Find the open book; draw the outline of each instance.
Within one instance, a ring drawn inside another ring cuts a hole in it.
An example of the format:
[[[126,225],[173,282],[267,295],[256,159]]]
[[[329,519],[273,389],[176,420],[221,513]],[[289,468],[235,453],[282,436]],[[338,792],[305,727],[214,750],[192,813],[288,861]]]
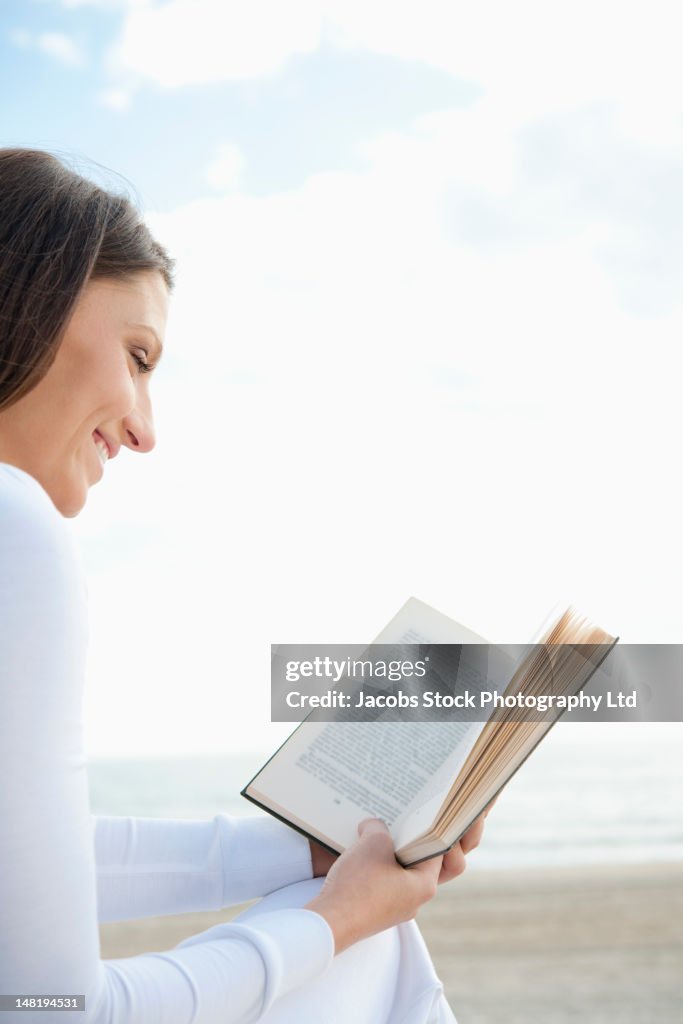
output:
[[[382,818],[391,832],[398,860],[406,866],[443,853],[455,843],[503,787],[562,714],[561,708],[537,717],[504,710],[496,712],[427,720],[321,721],[312,716],[302,722],[241,792],[246,798],[335,852],[341,852],[357,838],[357,823],[369,816]],[[505,697],[536,694],[573,695],[581,690],[617,640],[570,609],[560,615],[521,659],[496,659],[498,677],[506,664],[510,667],[500,689]],[[374,645],[463,645],[462,650],[487,650],[486,640],[412,597],[376,639]]]

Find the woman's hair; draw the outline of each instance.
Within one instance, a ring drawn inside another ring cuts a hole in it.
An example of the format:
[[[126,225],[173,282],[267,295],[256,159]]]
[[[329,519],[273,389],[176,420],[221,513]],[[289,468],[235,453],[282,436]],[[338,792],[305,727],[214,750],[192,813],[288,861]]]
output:
[[[139,271],[158,271],[171,289],[173,262],[160,244],[155,241],[129,198],[107,191],[73,171],[48,152],[26,149],[0,149],[0,409],[14,403],[40,382],[52,364],[75,305],[86,283],[97,278],[124,278]]]

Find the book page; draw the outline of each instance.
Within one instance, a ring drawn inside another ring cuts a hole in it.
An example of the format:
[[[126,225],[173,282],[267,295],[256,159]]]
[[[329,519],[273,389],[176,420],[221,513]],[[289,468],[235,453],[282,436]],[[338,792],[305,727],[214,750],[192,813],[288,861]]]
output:
[[[342,722],[312,725],[308,734],[299,729],[275,758],[269,762],[250,785],[249,790],[285,808],[301,823],[314,819],[316,829],[326,835],[336,847],[343,848],[355,839],[358,822],[369,816],[382,818],[393,833],[392,826],[401,818],[404,825],[406,809],[428,800],[438,791],[441,800],[471,749],[482,727],[481,723],[461,723]]]
[[[486,644],[487,640],[416,598],[411,597],[374,640],[373,644],[414,643],[455,644]]]
[[[303,722],[247,787],[247,793],[267,807],[340,851],[357,839],[357,824],[366,817],[379,817],[402,837],[416,827],[422,830],[422,814],[415,826],[410,817],[421,805],[438,808],[483,728],[483,723],[471,721],[447,722],[439,721],[411,722],[392,721],[393,714],[383,713],[375,721]],[[486,644],[481,637],[412,597],[375,639],[374,644]]]

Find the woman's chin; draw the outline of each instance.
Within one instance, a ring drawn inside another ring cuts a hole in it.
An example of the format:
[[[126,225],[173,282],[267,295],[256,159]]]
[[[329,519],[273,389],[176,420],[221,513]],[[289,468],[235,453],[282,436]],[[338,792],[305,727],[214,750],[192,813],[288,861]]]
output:
[[[88,487],[85,483],[79,486],[75,486],[62,490],[58,493],[50,495],[55,506],[62,516],[66,518],[72,518],[79,514],[85,505],[88,494]]]
[[[85,497],[79,504],[68,504],[63,506],[57,505],[58,511],[66,518],[72,518],[78,515],[85,505]]]

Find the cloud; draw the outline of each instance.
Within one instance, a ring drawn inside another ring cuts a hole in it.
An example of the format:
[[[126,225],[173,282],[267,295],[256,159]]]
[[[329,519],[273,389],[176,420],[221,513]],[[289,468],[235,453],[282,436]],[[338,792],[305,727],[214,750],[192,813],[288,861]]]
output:
[[[508,95],[514,103],[523,102],[527,114],[626,94],[651,98],[681,87],[683,72],[677,51],[676,27],[681,9],[675,0],[653,0],[646,13],[640,5],[625,5],[617,0],[578,0],[570,5],[557,6],[541,0],[519,0],[513,5],[504,0],[484,0],[476,4],[455,3],[451,0],[424,0],[417,18],[413,7],[384,0],[323,0],[332,36],[338,44],[359,47],[412,60],[422,60],[469,80],[481,82],[489,91]],[[639,73],[643,59],[648,65],[647,74]]]
[[[74,39],[63,33],[51,32],[39,34],[36,39],[36,44],[39,49],[66,65],[77,67],[85,63],[85,54],[79,45]]]
[[[455,237],[485,249],[502,245],[518,248],[544,240],[569,240],[592,234],[592,241],[586,240],[598,264],[608,271],[623,306],[638,315],[657,316],[679,307],[683,293],[683,269],[680,258],[683,235],[683,198],[679,184],[683,175],[683,132],[680,124],[669,131],[666,144],[644,144],[633,137],[614,103],[603,102],[575,111],[546,115],[519,127],[515,139],[517,169],[502,192],[497,194],[472,181],[465,190],[457,180],[448,188],[443,214]],[[480,119],[480,130],[485,131],[485,121]]]
[[[118,73],[169,88],[252,78],[277,72],[292,55],[313,52],[323,39],[333,45],[423,62],[475,83],[507,100],[511,111],[522,106],[528,114],[576,106],[602,98],[617,98],[642,111],[660,96],[683,96],[683,73],[677,47],[679,6],[674,0],[653,0],[646,15],[641,7],[608,0],[597,5],[591,0],[579,0],[560,9],[544,0],[484,0],[477,4],[456,3],[451,0],[424,0],[418,16],[413,6],[386,0],[293,0],[285,5],[275,0],[169,0],[162,4],[130,3],[113,57]],[[649,67],[646,75],[637,72],[644,60]]]
[[[159,448],[144,460],[127,452],[108,469],[76,526],[90,550],[111,551],[90,583],[94,635],[91,674],[102,689],[90,733],[94,749],[116,749],[126,728],[126,707],[135,706],[138,749],[219,750],[266,746],[268,644],[276,638],[367,640],[412,592],[494,639],[525,638],[562,593],[629,640],[678,640],[678,581],[683,573],[678,476],[683,295],[679,258],[683,220],[678,190],[683,152],[677,32],[664,30],[668,6],[656,3],[641,33],[630,9],[580,4],[564,12],[546,4],[456,6],[429,2],[409,19],[402,6],[347,2],[325,6],[327,40],[434,64],[482,85],[482,97],[470,106],[417,119],[407,131],[381,134],[363,146],[363,172],[311,174],[299,188],[261,196],[245,194],[238,151],[227,143],[207,169],[208,182],[223,192],[148,218],[179,263],[165,359],[154,382]],[[249,15],[241,36],[235,5],[174,3],[127,17],[120,69],[165,87],[271,72],[291,53],[316,45],[315,17],[274,44]],[[143,611],[144,632],[131,627],[130,601]],[[126,559],[125,530],[140,546]]]
[[[124,456],[108,469],[79,527],[90,546],[112,547],[111,559],[90,583],[94,626],[92,675],[109,696],[91,719],[91,744],[105,750],[116,710],[136,701],[138,741],[169,750],[248,749],[266,745],[268,644],[281,637],[369,639],[411,592],[494,638],[526,637],[563,593],[632,640],[673,637],[678,582],[682,568],[678,487],[682,298],[646,320],[624,305],[619,271],[603,259],[628,230],[639,245],[649,240],[634,192],[646,195],[651,164],[625,141],[608,113],[598,114],[584,134],[561,119],[539,139],[532,132],[521,139],[492,96],[479,107],[425,117],[410,133],[387,134],[367,146],[364,172],[315,174],[296,190],[257,198],[240,192],[195,201],[148,220],[179,262],[167,347],[174,360],[154,381],[159,447],[150,457]],[[499,219],[506,208],[515,238],[474,238],[443,214],[474,196]],[[614,175],[608,152],[621,144],[640,167],[614,202],[597,202]],[[120,523],[147,540],[132,566],[122,553]],[[129,592],[144,611],[144,636],[130,629]],[[165,726],[149,739],[160,702]],[[649,271],[631,270],[646,291]],[[632,579],[648,579],[647,588],[634,593]],[[122,634],[127,644],[115,647],[107,638]],[[658,529],[649,529],[654,502]]]
[[[86,55],[80,44],[72,37],[64,33],[57,32],[31,33],[22,29],[17,29],[10,33],[10,40],[18,47],[24,49],[36,49],[52,57],[62,64],[71,67],[82,67],[86,62]]]
[[[241,181],[244,169],[244,158],[240,148],[233,144],[224,144],[219,147],[218,152],[207,168],[206,177],[207,182],[215,189],[222,191],[231,191],[237,188]]]
[[[39,0],[40,3],[57,5],[67,9],[76,9],[86,7],[90,7],[102,9],[123,9],[131,7],[141,2],[141,0]]]
[[[124,112],[130,108],[132,100],[132,96],[129,90],[121,88],[113,88],[102,91],[96,97],[97,102],[102,106],[116,112]]]
[[[318,46],[321,28],[321,13],[315,0],[298,0],[290,5],[274,0],[252,0],[248,3],[218,3],[213,0],[172,0],[162,6],[150,7],[143,5],[133,7],[126,16],[120,39],[112,52],[112,64],[120,71],[167,88],[232,80],[249,79],[277,72],[292,54],[310,52]]]
[[[27,31],[23,29],[13,29],[8,33],[8,37],[11,43],[18,48],[25,49],[30,47],[33,42],[33,36]]]

